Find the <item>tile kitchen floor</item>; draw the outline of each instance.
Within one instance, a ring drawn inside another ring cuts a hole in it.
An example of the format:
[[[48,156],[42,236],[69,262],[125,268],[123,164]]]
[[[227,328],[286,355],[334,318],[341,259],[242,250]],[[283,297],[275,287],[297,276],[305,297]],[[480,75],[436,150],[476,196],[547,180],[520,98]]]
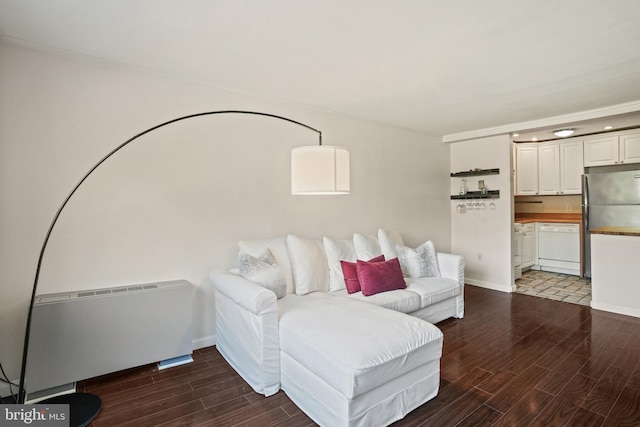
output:
[[[516,286],[516,293],[530,295],[548,299],[556,300],[589,306],[591,299],[591,284],[589,279],[571,275],[541,271],[530,270],[522,274],[522,277],[515,282]]]

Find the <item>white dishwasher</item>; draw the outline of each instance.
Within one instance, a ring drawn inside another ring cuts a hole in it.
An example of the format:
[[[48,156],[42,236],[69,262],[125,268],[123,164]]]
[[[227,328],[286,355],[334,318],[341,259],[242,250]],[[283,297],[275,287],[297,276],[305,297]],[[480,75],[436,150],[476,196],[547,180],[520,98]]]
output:
[[[580,275],[580,228],[579,224],[564,223],[540,223],[538,234],[538,245],[539,265],[541,270],[576,275]]]

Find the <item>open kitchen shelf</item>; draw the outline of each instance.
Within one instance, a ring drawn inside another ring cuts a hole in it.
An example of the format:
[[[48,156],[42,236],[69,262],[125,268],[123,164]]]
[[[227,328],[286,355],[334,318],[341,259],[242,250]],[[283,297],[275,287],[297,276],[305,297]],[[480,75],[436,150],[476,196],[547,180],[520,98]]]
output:
[[[499,168],[496,168],[492,169],[476,169],[467,171],[463,171],[452,173],[449,175],[452,177],[463,177],[474,176],[491,175],[495,175],[500,173],[500,172]]]
[[[464,199],[483,199],[496,198],[500,198],[499,190],[491,190],[484,194],[480,191],[470,191],[463,195],[451,195],[451,200]]]
[[[500,194],[499,190],[490,190],[483,194],[482,191],[467,191],[466,194],[451,195],[451,200],[468,199],[489,199],[500,198]],[[497,175],[501,172],[499,168],[493,168],[491,169],[474,169],[466,171],[455,172],[450,174],[451,177],[460,177],[458,178],[467,177],[489,175]]]

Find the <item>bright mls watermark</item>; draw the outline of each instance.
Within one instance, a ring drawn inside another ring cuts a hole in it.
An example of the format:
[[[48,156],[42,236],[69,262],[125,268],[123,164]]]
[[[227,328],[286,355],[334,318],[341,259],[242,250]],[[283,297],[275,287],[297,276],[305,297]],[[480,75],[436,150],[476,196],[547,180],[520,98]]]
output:
[[[70,409],[68,404],[53,404],[49,405],[45,404],[23,405],[17,404],[2,404],[0,407],[0,427],[13,426],[64,427],[69,427],[70,413]]]

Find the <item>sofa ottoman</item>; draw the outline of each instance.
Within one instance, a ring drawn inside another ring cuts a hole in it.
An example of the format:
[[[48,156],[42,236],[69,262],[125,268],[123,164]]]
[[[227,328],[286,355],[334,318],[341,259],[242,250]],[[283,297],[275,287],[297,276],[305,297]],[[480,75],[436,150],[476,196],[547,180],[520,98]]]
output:
[[[281,387],[296,404],[317,423],[324,426],[360,426],[385,425],[402,418],[410,411],[436,396],[438,391],[443,335],[437,327],[421,319],[350,298],[322,293],[315,293],[305,296],[289,295],[278,302],[281,375]]]

